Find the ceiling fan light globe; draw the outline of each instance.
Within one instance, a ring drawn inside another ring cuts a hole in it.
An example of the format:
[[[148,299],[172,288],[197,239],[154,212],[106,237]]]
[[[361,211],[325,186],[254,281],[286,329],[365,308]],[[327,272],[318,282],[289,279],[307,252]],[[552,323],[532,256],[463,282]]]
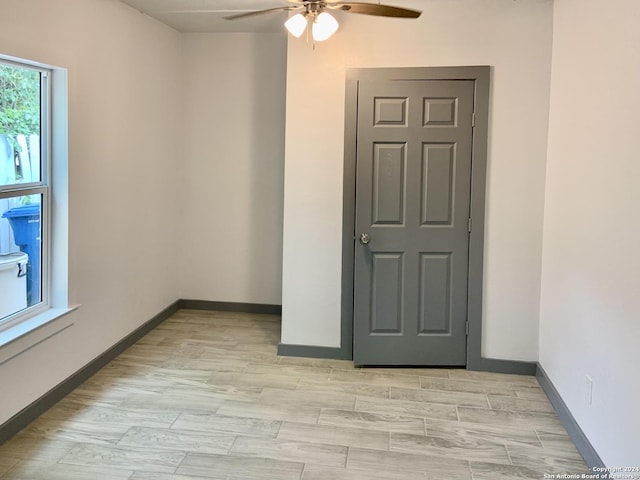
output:
[[[286,28],[294,37],[299,38],[304,32],[307,26],[307,20],[305,16],[299,13],[286,20],[285,24],[284,24]]]
[[[332,36],[338,29],[339,24],[333,16],[326,12],[321,12],[317,17],[314,22],[312,26],[312,36],[315,41],[322,41],[326,40]]]

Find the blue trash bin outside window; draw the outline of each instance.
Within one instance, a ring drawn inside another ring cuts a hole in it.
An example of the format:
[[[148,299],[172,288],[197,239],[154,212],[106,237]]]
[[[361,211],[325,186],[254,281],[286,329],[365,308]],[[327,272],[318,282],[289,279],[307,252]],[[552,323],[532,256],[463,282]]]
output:
[[[3,213],[2,218],[7,218],[13,231],[15,244],[19,247],[22,252],[28,254],[27,279],[27,305],[31,306],[41,301],[40,275],[41,263],[41,221],[40,204],[30,204],[13,208]]]

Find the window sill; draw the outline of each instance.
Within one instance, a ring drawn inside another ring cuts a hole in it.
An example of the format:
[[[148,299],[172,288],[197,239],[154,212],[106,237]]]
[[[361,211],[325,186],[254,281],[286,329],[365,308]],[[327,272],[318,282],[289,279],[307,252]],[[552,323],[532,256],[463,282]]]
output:
[[[72,321],[67,315],[79,308],[79,305],[67,308],[50,308],[36,314],[4,330],[0,331],[0,366],[28,350],[43,342],[73,325]]]

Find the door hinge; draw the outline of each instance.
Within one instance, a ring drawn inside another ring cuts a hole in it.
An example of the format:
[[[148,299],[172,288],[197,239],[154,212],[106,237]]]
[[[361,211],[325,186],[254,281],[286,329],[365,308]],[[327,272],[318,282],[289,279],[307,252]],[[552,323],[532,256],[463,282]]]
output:
[[[468,232],[471,233],[472,229],[472,218],[468,218]]]
[[[475,123],[476,123],[476,119],[475,112],[473,112],[472,115],[471,120],[471,124],[472,128],[476,126]]]
[[[465,327],[465,333],[468,337],[469,333],[469,323],[467,320]]]

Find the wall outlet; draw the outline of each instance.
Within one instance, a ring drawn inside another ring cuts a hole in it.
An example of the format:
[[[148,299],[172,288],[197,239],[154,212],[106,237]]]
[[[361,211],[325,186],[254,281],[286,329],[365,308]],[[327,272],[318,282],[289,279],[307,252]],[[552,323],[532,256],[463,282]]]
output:
[[[585,376],[585,381],[586,389],[585,389],[587,405],[591,406],[592,405],[593,397],[593,379],[588,375]]]

